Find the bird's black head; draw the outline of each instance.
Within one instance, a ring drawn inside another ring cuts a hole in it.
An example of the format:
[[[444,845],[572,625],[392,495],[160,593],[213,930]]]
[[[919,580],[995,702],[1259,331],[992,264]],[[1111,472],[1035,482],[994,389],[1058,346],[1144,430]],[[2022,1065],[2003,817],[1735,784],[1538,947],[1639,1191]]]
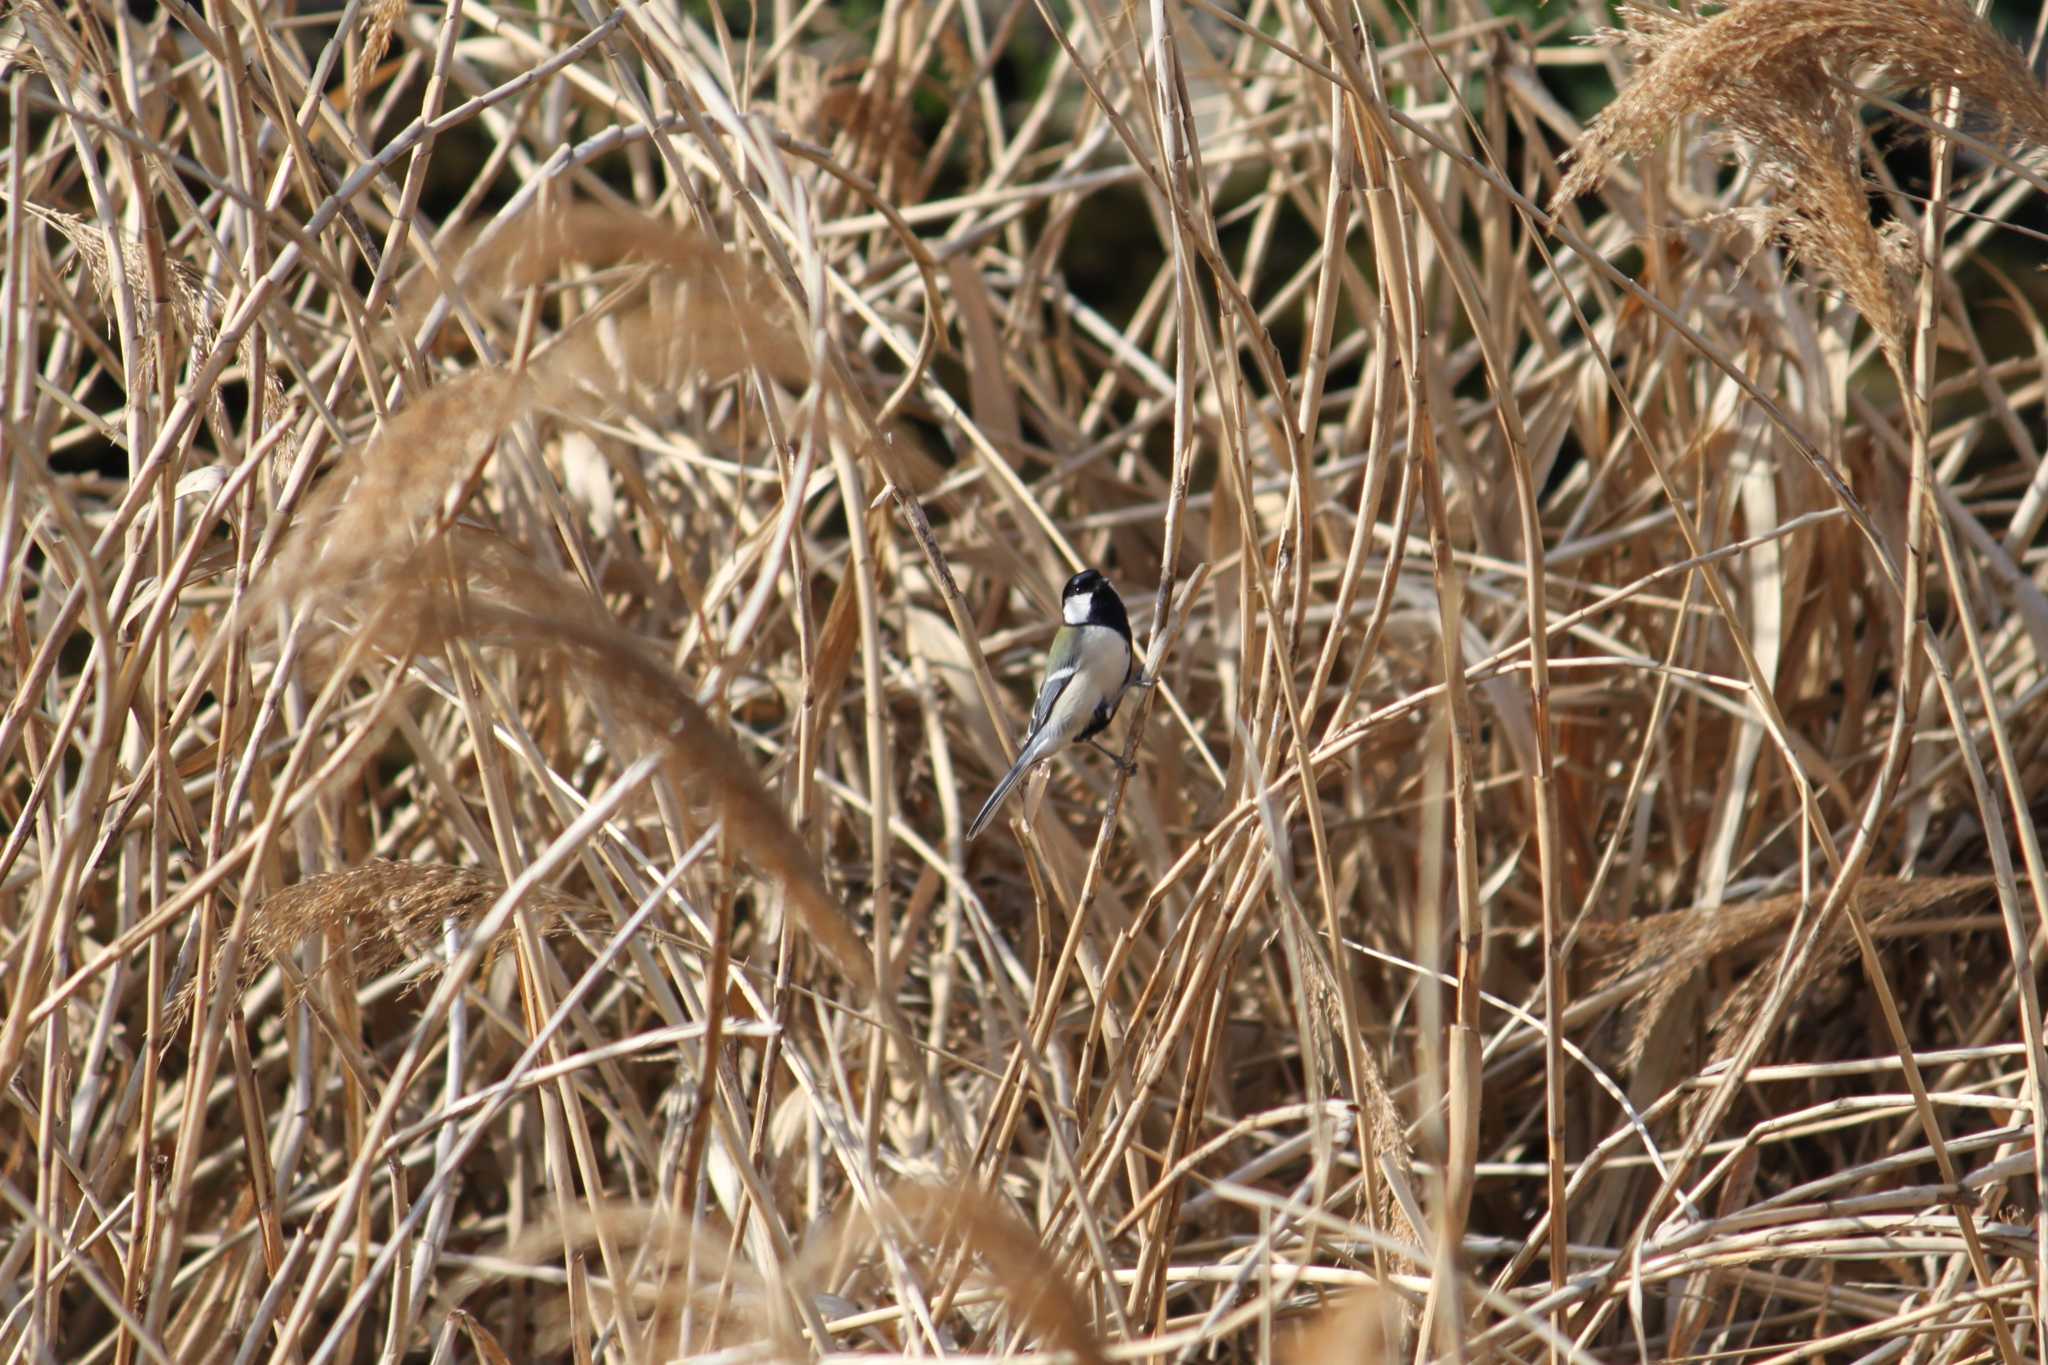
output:
[[[1100,572],[1091,567],[1084,569],[1069,579],[1062,593],[1062,618],[1067,625],[1093,625],[1112,628],[1129,640],[1130,630],[1126,610],[1117,592]]]

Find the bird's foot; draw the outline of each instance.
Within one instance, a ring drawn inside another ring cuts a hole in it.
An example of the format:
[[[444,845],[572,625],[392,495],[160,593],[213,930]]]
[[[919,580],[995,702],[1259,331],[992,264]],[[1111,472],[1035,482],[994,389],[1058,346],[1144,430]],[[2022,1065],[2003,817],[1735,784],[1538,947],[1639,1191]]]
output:
[[[1121,755],[1109,749],[1097,741],[1091,739],[1086,742],[1109,760],[1127,777],[1134,775],[1138,769],[1135,761],[1127,760]]]

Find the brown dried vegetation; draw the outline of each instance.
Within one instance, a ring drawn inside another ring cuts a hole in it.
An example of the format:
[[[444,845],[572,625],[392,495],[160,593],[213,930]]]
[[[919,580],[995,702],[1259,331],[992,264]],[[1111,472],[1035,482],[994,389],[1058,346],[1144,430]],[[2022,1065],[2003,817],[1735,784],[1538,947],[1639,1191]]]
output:
[[[2033,61],[1951,0],[1751,0],[1693,13],[1634,6],[1606,48],[1577,44],[1606,12],[1552,3],[1538,28],[1467,5],[926,3],[723,6],[354,6],[341,26],[284,8],[35,3],[0,15],[0,418],[0,1205],[0,1355],[66,1361],[790,1359],[819,1353],[1328,1361],[1801,1358],[2037,1359],[2044,1276],[2040,942],[2048,887],[2034,816],[2048,807],[2048,391],[2036,173],[2048,117]],[[961,826],[1013,752],[1062,579],[1100,563],[1123,588],[1151,674],[1111,734],[1137,768],[1062,758],[970,850]],[[1593,70],[1620,91],[1583,129],[1568,102]]]

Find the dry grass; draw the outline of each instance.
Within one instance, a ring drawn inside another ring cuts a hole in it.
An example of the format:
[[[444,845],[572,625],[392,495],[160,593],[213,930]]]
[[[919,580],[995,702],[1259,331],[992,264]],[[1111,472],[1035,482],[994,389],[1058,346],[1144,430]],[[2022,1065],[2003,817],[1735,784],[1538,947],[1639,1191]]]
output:
[[[338,24],[284,9],[22,2],[2,16],[0,504],[0,1358],[9,1361],[752,1361],[830,1355],[1299,1360],[2042,1359],[2040,947],[2048,881],[2033,817],[2048,806],[2048,404],[2037,64],[1952,0],[1748,0],[1703,12],[1630,7],[1608,46],[1580,44],[1612,16],[1553,2],[1536,27],[1474,6],[1001,0],[633,7],[353,4]],[[1112,733],[1138,769],[1063,758],[969,852],[962,824],[1009,760],[1062,579],[1085,562],[1112,574],[1156,678]]]

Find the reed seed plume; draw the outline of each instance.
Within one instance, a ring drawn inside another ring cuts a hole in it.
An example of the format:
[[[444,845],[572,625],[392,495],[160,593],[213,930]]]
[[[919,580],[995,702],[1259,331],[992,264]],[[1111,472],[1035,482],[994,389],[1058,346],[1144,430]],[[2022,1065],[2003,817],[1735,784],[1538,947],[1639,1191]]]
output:
[[[809,375],[808,358],[764,283],[700,236],[645,215],[579,206],[523,215],[484,243],[459,252],[458,280],[481,302],[509,299],[576,266],[631,266],[638,272],[632,297],[575,322],[546,351],[522,366],[482,366],[457,372],[408,402],[349,456],[304,520],[284,563],[293,567],[273,591],[290,598],[320,587],[347,591],[405,558],[439,508],[484,473],[498,441],[520,423],[543,414],[570,421],[644,406],[648,395],[665,395],[664,410],[685,383],[728,379],[755,364],[776,380],[800,383]],[[422,323],[434,296],[423,287],[399,312],[408,331]]]
[[[1400,1305],[1382,1290],[1368,1288],[1353,1291],[1333,1300],[1286,1334],[1278,1358],[1288,1365],[1387,1365],[1398,1358],[1404,1338]]]
[[[347,941],[355,970],[367,979],[405,963],[424,968],[418,980],[428,980],[447,960],[445,935],[451,928],[465,936],[505,889],[502,880],[473,868],[372,859],[360,865],[304,878],[267,895],[250,916],[241,976],[244,989],[262,968],[285,957],[307,940]],[[567,917],[590,908],[575,899],[547,888],[535,888],[524,900],[544,932],[565,930]],[[182,1018],[195,988],[189,982],[181,995],[177,1015]]]
[[[170,290],[166,296],[149,282],[148,245],[139,237],[123,234],[121,241],[121,283],[137,304],[136,329],[142,338],[153,342],[163,328],[173,328],[186,347],[202,349],[211,344],[220,302],[201,275],[189,265],[176,259],[168,260]],[[102,309],[111,315],[115,310],[116,272],[106,230],[77,216],[31,202],[24,206],[30,214],[55,229],[77,253]]]
[[[1768,991],[1774,956],[1798,918],[1804,900],[1796,893],[1743,903],[1700,908],[1647,918],[1595,934],[1611,941],[1612,984],[1637,981],[1624,1063],[1631,1071],[1640,1065],[1680,991],[1710,973],[1726,972],[1737,957],[1755,968],[1710,1011],[1709,1033],[1714,1040],[1713,1061],[1722,1061],[1755,1015]],[[1862,912],[1874,931],[1887,930],[1938,912],[1953,914],[1979,907],[1995,890],[1991,877],[1967,876],[1908,881],[1872,878],[1859,891]],[[1850,962],[1857,949],[1847,925],[1837,921],[1824,929],[1820,953],[1808,975],[1809,991],[1817,990]]]
[[[580,590],[547,573],[499,537],[459,526],[382,571],[372,585],[353,584],[360,623],[399,658],[438,651],[457,643],[507,651],[537,665],[557,665],[579,693],[618,720],[641,751],[659,754],[678,791],[720,821],[742,856],[782,891],[798,921],[843,974],[867,993],[874,988],[872,964],[849,917],[824,885],[808,850],[731,737],[641,638],[608,620]],[[334,572],[324,561],[304,586],[333,595],[351,586],[340,579],[322,584],[321,575]]]
[[[223,303],[219,293],[202,271],[180,256],[166,252],[163,261],[164,279],[160,287],[151,266],[149,243],[132,233],[121,232],[118,270],[109,230],[76,215],[30,201],[22,205],[30,215],[53,228],[72,249],[89,282],[102,312],[111,319],[119,316],[118,291],[133,308],[134,326],[143,362],[154,371],[165,354],[204,353],[215,343]],[[264,386],[267,398],[282,404],[285,389],[274,374]],[[208,405],[208,413],[217,419],[225,412],[217,394]],[[40,241],[30,248],[41,256]],[[245,360],[249,353],[246,345],[240,348]]]
[[[318,602],[357,591],[364,583],[404,578],[419,567],[412,561],[421,540],[434,534],[437,513],[444,522],[457,504],[452,503],[479,474],[505,431],[532,411],[538,396],[529,378],[505,369],[479,369],[449,378],[394,415],[377,435],[346,457],[301,521],[269,587],[268,600]]]
[[[1757,221],[1836,283],[1902,367],[1905,348],[1906,294],[1918,272],[1917,249],[1896,223],[1877,229],[1870,221],[1857,84],[1889,90],[1956,88],[1971,114],[2009,140],[2048,145],[2048,100],[2021,56],[1961,0],[1738,0],[1704,20],[1642,12],[1632,30],[1607,35],[1630,48],[1637,62],[1628,84],[1576,142],[1554,202],[1560,205],[1601,186],[1625,158],[1642,156],[1686,117],[1724,129],[1777,196]]]
[[[478,1267],[454,1280],[439,1311],[463,1314],[493,1336],[519,1334],[523,1280],[538,1278],[535,1347],[549,1353],[569,1352],[577,1338],[578,1322],[593,1307],[630,1324],[633,1338],[643,1343],[647,1359],[691,1358],[723,1351],[768,1351],[767,1359],[800,1359],[800,1342],[777,1339],[778,1308],[769,1297],[776,1291],[729,1254],[727,1231],[678,1221],[671,1213],[649,1206],[612,1202],[577,1210],[563,1219],[548,1219],[502,1245]],[[535,1275],[567,1257],[595,1264],[598,1274],[572,1287]]]
[[[856,1243],[883,1236],[888,1223],[901,1221],[901,1245],[925,1251],[937,1263],[956,1252],[983,1261],[989,1281],[1022,1329],[1031,1337],[1085,1365],[1104,1365],[1106,1358],[1092,1326],[1089,1305],[1034,1232],[993,1197],[970,1188],[905,1185],[891,1190],[882,1216],[871,1222],[852,1220],[842,1235]]]
[[[1557,192],[1561,202],[1595,189],[1624,158],[1642,156],[1682,118],[1699,118],[1727,124],[1754,138],[1762,155],[1775,152],[1771,133],[1781,113],[1798,113],[1808,101],[1801,93],[1838,82],[1898,90],[1954,86],[1974,104],[1976,116],[2016,138],[2048,144],[2048,101],[2021,55],[1961,0],[1738,0],[1703,20],[1631,9],[1636,27],[1604,35],[1630,48],[1637,62],[1627,86],[1593,121],[1571,152],[1573,166]]]
[[[636,387],[671,390],[691,380],[723,380],[755,365],[780,382],[801,384],[810,372],[809,356],[775,287],[727,246],[708,241],[698,232],[648,213],[591,204],[574,203],[530,210],[449,246],[463,295],[484,306],[518,306],[527,291],[545,286],[564,293],[594,272],[628,272],[613,282],[627,287],[607,308],[629,332],[607,346],[594,325],[571,330],[572,346],[555,345],[531,373],[543,406],[572,405],[579,390],[589,395],[579,410],[601,413]],[[410,333],[421,324],[440,294],[435,280],[421,279],[398,310],[399,326]]]
[[[405,17],[407,6],[404,0],[372,0],[365,13],[362,46],[350,75],[346,99],[351,106],[359,100],[388,52],[393,34]]]

